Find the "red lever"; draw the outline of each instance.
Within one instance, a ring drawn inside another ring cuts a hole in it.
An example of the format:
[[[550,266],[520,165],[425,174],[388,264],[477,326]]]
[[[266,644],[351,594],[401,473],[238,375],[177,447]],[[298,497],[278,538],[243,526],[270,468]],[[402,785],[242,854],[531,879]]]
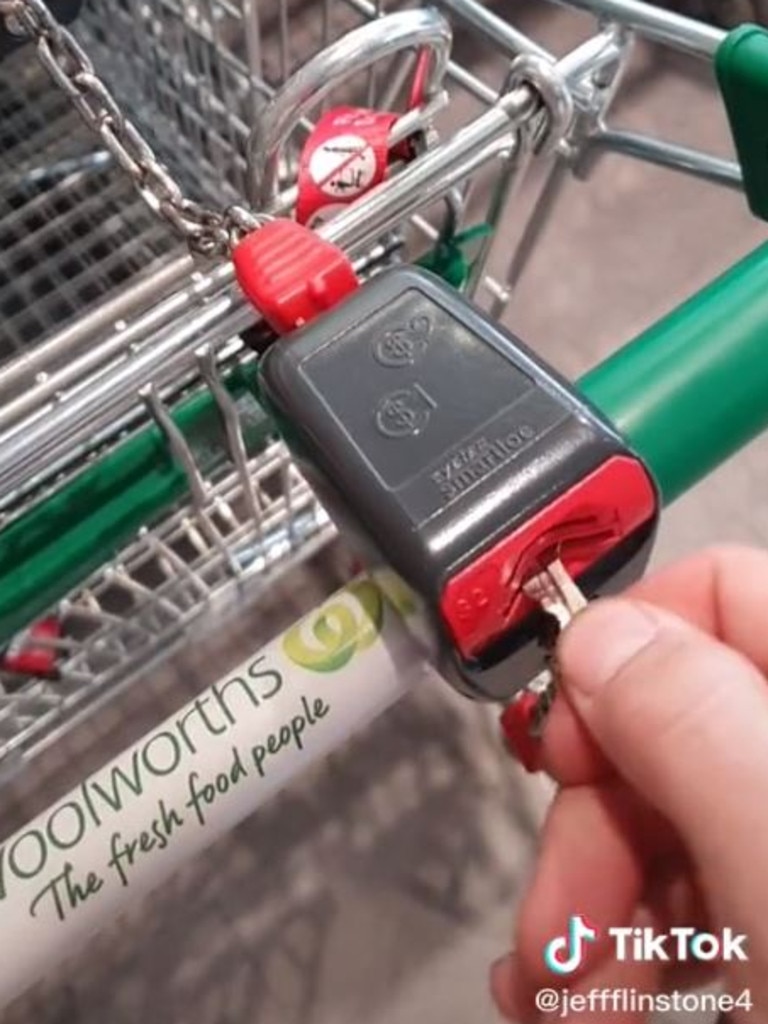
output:
[[[358,287],[359,281],[352,265],[345,253],[307,228],[287,219],[276,219],[249,234],[234,247],[232,255],[236,276],[243,292],[278,335],[289,334],[334,307]]]
[[[505,709],[500,719],[503,737],[510,752],[530,774],[541,770],[541,740],[535,731],[540,695],[530,691],[523,691]]]
[[[457,648],[466,659],[476,657],[491,643],[523,621],[536,607],[523,591],[524,580],[542,569],[548,560],[560,558],[573,579],[578,579],[582,574],[655,514],[656,496],[651,480],[639,461],[623,456],[615,456],[535,515],[516,531],[509,534],[449,580],[441,595],[441,613]]]

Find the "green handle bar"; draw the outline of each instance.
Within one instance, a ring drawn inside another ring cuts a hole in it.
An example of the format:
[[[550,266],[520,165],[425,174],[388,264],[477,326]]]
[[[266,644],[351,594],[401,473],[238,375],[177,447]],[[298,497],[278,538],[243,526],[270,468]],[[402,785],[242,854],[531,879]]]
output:
[[[768,245],[764,245],[579,381],[581,391],[621,432],[654,473],[666,505],[699,481],[768,426]],[[151,426],[89,466],[73,481],[0,532],[0,645],[5,643],[111,557],[145,525],[150,525],[187,492],[186,479],[173,461],[158,429]],[[203,471],[211,467],[211,441],[221,429],[211,397],[202,395],[183,402],[173,415],[199,458]],[[258,386],[254,367],[236,370],[227,383],[234,396],[253,396]],[[266,439],[269,425],[256,408],[246,440],[251,451]]]
[[[764,244],[659,322],[582,378],[578,385],[585,395],[621,432],[654,473],[665,504],[672,502],[768,427],[768,244]]]

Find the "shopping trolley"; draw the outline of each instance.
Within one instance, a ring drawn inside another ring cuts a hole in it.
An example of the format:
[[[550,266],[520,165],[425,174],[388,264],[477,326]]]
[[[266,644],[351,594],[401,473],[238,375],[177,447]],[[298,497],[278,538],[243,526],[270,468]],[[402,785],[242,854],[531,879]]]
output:
[[[636,34],[708,60],[729,44],[723,31],[632,0],[576,0],[599,23],[586,41],[560,60],[477,0],[443,0],[431,9],[353,0],[312,4],[108,0],[83,6],[71,35],[63,33],[39,0],[0,0],[9,32],[38,42],[18,47],[0,65],[3,142],[0,305],[5,363],[0,379],[0,640],[5,646],[0,703],[1,767],[7,779],[24,770],[67,729],[191,641],[249,612],[294,565],[308,560],[335,535],[328,515],[295,466],[260,403],[256,351],[266,343],[262,323],[236,287],[228,249],[270,217],[291,214],[305,143],[318,116],[342,103],[398,112],[389,125],[388,148],[416,139],[411,152],[392,161],[383,182],[316,226],[318,235],[344,249],[364,280],[402,262],[421,262],[498,319],[566,174],[587,175],[601,151],[617,151],[746,191],[759,208],[761,179],[749,157],[751,138],[737,132],[740,163],[612,127],[609,116]],[[416,624],[418,608],[396,579],[385,573],[358,580],[321,610],[222,680],[214,694],[227,727],[212,727],[201,709],[205,694],[1,847],[2,897],[20,952],[3,973],[3,997],[8,997],[121,903],[232,825],[294,774],[400,695],[428,659],[431,641]],[[768,418],[759,334],[765,308],[765,250],[760,251],[581,382],[582,391],[621,428],[652,467],[664,499],[670,501],[763,429]],[[546,161],[550,168],[518,250],[511,255],[494,232],[531,167]],[[452,56],[452,31],[473,32],[493,57],[481,77]],[[130,852],[103,849],[105,813],[148,833]],[[199,758],[207,777],[193,794],[173,789],[190,781],[175,771],[186,756]],[[669,427],[688,402],[698,409],[683,445]],[[319,672],[336,677],[334,712],[312,689]],[[248,701],[237,717],[220,694],[240,689]],[[723,380],[739,381],[738,415],[723,397]],[[233,754],[243,742],[252,756],[250,770]],[[289,715],[294,683],[303,698]],[[240,784],[255,771],[259,786]],[[718,331],[730,323],[727,346]]]

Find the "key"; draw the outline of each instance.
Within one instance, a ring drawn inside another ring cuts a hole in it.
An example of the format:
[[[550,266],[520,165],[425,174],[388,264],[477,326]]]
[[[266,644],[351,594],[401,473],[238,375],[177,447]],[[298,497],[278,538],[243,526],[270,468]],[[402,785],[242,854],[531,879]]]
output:
[[[550,663],[508,705],[501,717],[502,730],[507,746],[519,762],[530,772],[537,771],[540,766],[541,749],[540,744],[547,718],[554,702],[557,691],[556,671],[551,656],[556,638],[587,605],[587,600],[560,560],[556,559],[542,572],[532,577],[524,587],[525,592],[557,625],[557,634],[547,634],[546,643],[550,651]]]
[[[524,592],[548,614],[556,620],[560,631],[564,630],[578,613],[587,607],[587,599],[570,576],[561,559],[556,559],[541,573],[533,577],[524,587]]]

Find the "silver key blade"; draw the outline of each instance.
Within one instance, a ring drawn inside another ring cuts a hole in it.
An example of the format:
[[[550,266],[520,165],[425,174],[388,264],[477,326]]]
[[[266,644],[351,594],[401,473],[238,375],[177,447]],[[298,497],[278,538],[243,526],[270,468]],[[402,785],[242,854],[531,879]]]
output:
[[[530,579],[524,587],[524,592],[557,622],[560,631],[564,630],[578,613],[587,607],[587,600],[566,569],[560,559],[554,561],[542,572]],[[544,669],[518,695],[519,700],[526,694],[533,694],[536,699],[535,713],[529,727],[531,736],[540,739],[557,692],[557,668],[550,653],[546,658]]]
[[[538,738],[542,736],[547,718],[554,702],[557,690],[555,675],[552,669],[547,667],[527,686],[527,691],[534,694],[537,698],[536,709],[530,731],[533,736]]]
[[[524,587],[525,593],[558,622],[561,631],[567,627],[576,615],[587,607],[587,600],[562,563],[559,559],[552,562],[543,572],[532,578]]]

